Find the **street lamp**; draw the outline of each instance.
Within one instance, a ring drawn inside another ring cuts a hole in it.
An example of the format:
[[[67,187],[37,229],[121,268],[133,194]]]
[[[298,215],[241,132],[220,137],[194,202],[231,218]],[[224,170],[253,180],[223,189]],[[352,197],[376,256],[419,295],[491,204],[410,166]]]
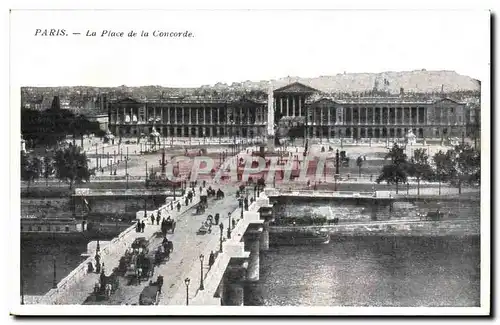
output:
[[[57,257],[53,256],[53,284],[52,288],[55,289],[57,289],[57,285],[56,272],[56,258]]]
[[[222,247],[223,239],[223,224],[222,221],[219,225],[220,231],[220,248],[219,250],[222,254],[223,250],[223,245]]]
[[[231,239],[231,212],[228,212],[228,218],[229,216],[228,222],[229,220],[228,224],[227,235],[228,239]]]
[[[191,279],[187,278],[184,280],[186,287],[186,305],[189,305],[189,286],[190,280]]]
[[[199,257],[200,261],[200,284],[199,291],[204,290],[203,275],[203,267],[204,255],[202,254],[201,253]]]

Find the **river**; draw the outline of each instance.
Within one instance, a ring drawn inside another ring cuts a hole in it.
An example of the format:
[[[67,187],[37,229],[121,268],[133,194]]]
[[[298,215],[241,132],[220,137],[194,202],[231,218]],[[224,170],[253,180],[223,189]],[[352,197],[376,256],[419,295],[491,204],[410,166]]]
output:
[[[425,306],[479,306],[480,298],[480,248],[478,235],[471,237],[394,237],[390,238],[372,237],[333,238],[330,244],[315,246],[288,246],[272,247],[260,257],[260,280],[257,284],[247,287],[246,305],[281,306],[287,305],[304,306],[402,306],[406,307]]]
[[[260,282],[248,286],[249,294],[245,294],[245,305],[362,306],[478,306],[480,291],[480,253],[479,236],[465,237],[372,237],[332,238],[331,244],[316,246],[289,246],[273,247],[261,254]],[[52,256],[56,256],[56,280],[61,280],[85,258],[79,255],[86,251],[86,243],[56,244],[22,241],[21,261],[24,283],[24,293],[28,295],[41,295],[51,289],[53,280],[53,261]],[[370,220],[371,214],[367,207],[347,204],[310,202],[306,205],[300,203],[288,204],[282,209],[277,208],[277,215],[303,215],[307,214],[322,215],[329,213],[340,214],[342,220],[351,221]],[[479,219],[479,203],[448,202],[435,205],[425,204],[425,208],[446,210],[456,212],[460,218]],[[424,205],[399,202],[390,213],[387,207],[376,212],[379,217],[404,218],[413,216]]]

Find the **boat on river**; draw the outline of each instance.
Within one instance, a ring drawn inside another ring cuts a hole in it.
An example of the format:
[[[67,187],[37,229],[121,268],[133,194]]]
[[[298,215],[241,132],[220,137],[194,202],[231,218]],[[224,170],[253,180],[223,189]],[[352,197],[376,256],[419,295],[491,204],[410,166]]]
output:
[[[69,217],[52,217],[30,216],[23,216],[21,219],[21,239],[26,240],[88,240],[110,238],[114,237],[132,225],[130,222],[118,221],[84,221]]]
[[[280,246],[283,245],[309,245],[328,244],[330,241],[330,232],[325,229],[310,228],[301,226],[270,226],[269,231],[269,237],[270,245]]]

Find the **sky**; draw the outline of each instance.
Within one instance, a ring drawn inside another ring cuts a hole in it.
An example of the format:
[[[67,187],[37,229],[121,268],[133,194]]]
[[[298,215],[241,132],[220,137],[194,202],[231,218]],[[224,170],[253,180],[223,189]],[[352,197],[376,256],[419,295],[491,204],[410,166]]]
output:
[[[15,11],[11,12],[11,85],[28,86],[63,86],[67,85],[118,86],[158,85],[176,87],[193,87],[208,84],[275,79],[290,76],[313,77],[343,73],[425,70],[453,70],[460,74],[483,80],[488,67],[489,57],[489,13],[484,11],[363,11],[303,10],[262,11],[257,10],[237,11],[106,11]],[[151,36],[153,30],[164,31],[190,31],[195,37],[171,39]],[[149,31],[150,37],[99,37],[103,30],[127,33],[134,29],[139,35],[141,30]],[[65,29],[70,36],[52,37],[35,36],[36,29]],[[98,37],[86,37],[87,30],[96,32]]]

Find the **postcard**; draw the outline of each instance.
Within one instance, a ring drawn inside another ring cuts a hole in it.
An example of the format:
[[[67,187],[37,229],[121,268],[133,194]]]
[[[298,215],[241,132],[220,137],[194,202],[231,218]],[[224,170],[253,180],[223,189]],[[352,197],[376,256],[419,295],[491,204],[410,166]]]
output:
[[[490,15],[489,11],[354,10],[15,10],[10,13],[11,176],[10,257],[13,268],[9,268],[11,313],[17,315],[486,315],[490,314]]]

